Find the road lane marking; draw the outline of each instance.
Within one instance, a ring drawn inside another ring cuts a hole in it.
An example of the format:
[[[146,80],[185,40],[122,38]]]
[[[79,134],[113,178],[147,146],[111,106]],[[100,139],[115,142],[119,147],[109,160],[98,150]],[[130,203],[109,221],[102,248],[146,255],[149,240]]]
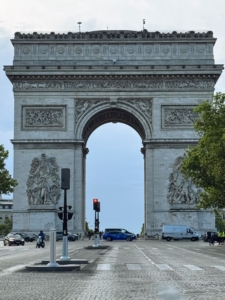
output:
[[[3,270],[5,272],[14,272],[22,269],[25,268],[26,265],[17,265],[10,267]]]
[[[137,248],[139,247],[135,244],[135,246],[140,253],[150,262],[154,265],[155,264],[144,252],[139,249],[141,248]]]
[[[165,264],[156,264],[156,265],[160,270],[165,271],[167,270],[174,271],[174,269],[172,269],[169,265]]]
[[[138,264],[127,264],[128,271],[129,270],[142,270],[142,267]]]
[[[213,266],[213,267],[218,269],[222,271],[225,271],[225,267],[223,266]]]
[[[196,271],[201,270],[205,270],[194,265],[182,265],[185,267],[190,269],[191,270]]]
[[[98,264],[97,269],[98,270],[110,270],[110,264]]]

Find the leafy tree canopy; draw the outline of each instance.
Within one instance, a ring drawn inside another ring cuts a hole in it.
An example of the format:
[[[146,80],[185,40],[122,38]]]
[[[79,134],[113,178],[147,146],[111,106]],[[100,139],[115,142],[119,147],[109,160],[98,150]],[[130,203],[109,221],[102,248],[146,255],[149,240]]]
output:
[[[8,153],[10,153],[6,150],[5,150],[3,145],[0,145],[0,195],[3,194],[8,194],[12,192],[13,192],[15,186],[19,185],[18,184],[16,180],[12,178],[7,169],[5,169],[5,164],[4,160],[8,158]]]
[[[12,229],[12,220],[10,219],[5,219],[4,223],[2,224],[0,224],[0,235],[4,235],[4,236],[8,234]]]
[[[204,190],[201,195],[198,207],[207,208],[213,207],[216,208],[225,208],[225,94],[218,93],[213,96],[213,102],[207,100],[198,106],[195,110],[200,116],[194,125],[195,129],[200,137],[199,141],[197,145],[188,149],[186,154],[187,154],[182,163],[181,170],[186,177],[190,177],[197,186],[203,188]]]

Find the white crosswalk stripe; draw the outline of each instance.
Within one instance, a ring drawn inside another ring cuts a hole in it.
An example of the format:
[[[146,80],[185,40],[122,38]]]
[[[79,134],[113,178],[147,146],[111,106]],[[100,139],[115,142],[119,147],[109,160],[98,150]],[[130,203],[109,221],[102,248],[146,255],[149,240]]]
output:
[[[129,270],[142,270],[142,267],[138,264],[127,264],[128,271]]]
[[[168,270],[173,271],[175,270],[168,265],[166,264],[156,264],[156,265],[160,270],[164,271]]]
[[[110,264],[98,264],[97,269],[98,270],[110,270]]]
[[[126,264],[128,270],[131,271],[135,271],[140,270],[138,271],[145,269],[139,264]],[[174,271],[174,269],[167,264],[155,264],[157,268],[161,270],[162,271]],[[107,271],[112,270],[111,264],[98,264],[97,266],[97,270],[103,271]],[[192,271],[204,271],[204,269],[199,267],[195,265],[182,265],[186,268],[187,268]],[[217,269],[223,272],[225,272],[225,266],[222,266],[213,265],[207,267],[212,267]],[[115,264],[112,265],[115,266]]]
[[[193,265],[184,265],[184,267],[189,268],[191,270],[196,271],[201,270],[205,270],[197,266]]]
[[[225,271],[225,267],[223,266],[213,266],[213,267],[218,269],[222,271]]]

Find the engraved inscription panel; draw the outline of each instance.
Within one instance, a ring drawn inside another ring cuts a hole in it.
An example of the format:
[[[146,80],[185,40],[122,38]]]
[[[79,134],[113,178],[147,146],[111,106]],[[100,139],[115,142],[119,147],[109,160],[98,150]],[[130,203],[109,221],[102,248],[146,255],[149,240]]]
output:
[[[192,110],[197,106],[182,106],[176,105],[178,106],[162,106],[162,128],[167,129],[168,128],[174,129],[189,128],[193,128],[193,125],[197,118],[199,117],[197,113]]]
[[[42,130],[48,129],[61,130],[66,128],[66,106],[23,106],[22,109],[22,129],[27,130],[35,130],[35,129],[39,130],[44,129]]]

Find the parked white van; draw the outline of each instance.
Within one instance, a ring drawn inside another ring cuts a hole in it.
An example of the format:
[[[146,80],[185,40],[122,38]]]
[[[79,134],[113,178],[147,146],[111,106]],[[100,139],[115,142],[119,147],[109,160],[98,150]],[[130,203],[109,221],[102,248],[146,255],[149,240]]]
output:
[[[199,239],[199,234],[189,227],[185,225],[163,225],[162,234],[162,239],[167,239],[165,240],[169,241],[172,239],[176,240],[183,239],[189,239],[192,241],[200,240]]]

